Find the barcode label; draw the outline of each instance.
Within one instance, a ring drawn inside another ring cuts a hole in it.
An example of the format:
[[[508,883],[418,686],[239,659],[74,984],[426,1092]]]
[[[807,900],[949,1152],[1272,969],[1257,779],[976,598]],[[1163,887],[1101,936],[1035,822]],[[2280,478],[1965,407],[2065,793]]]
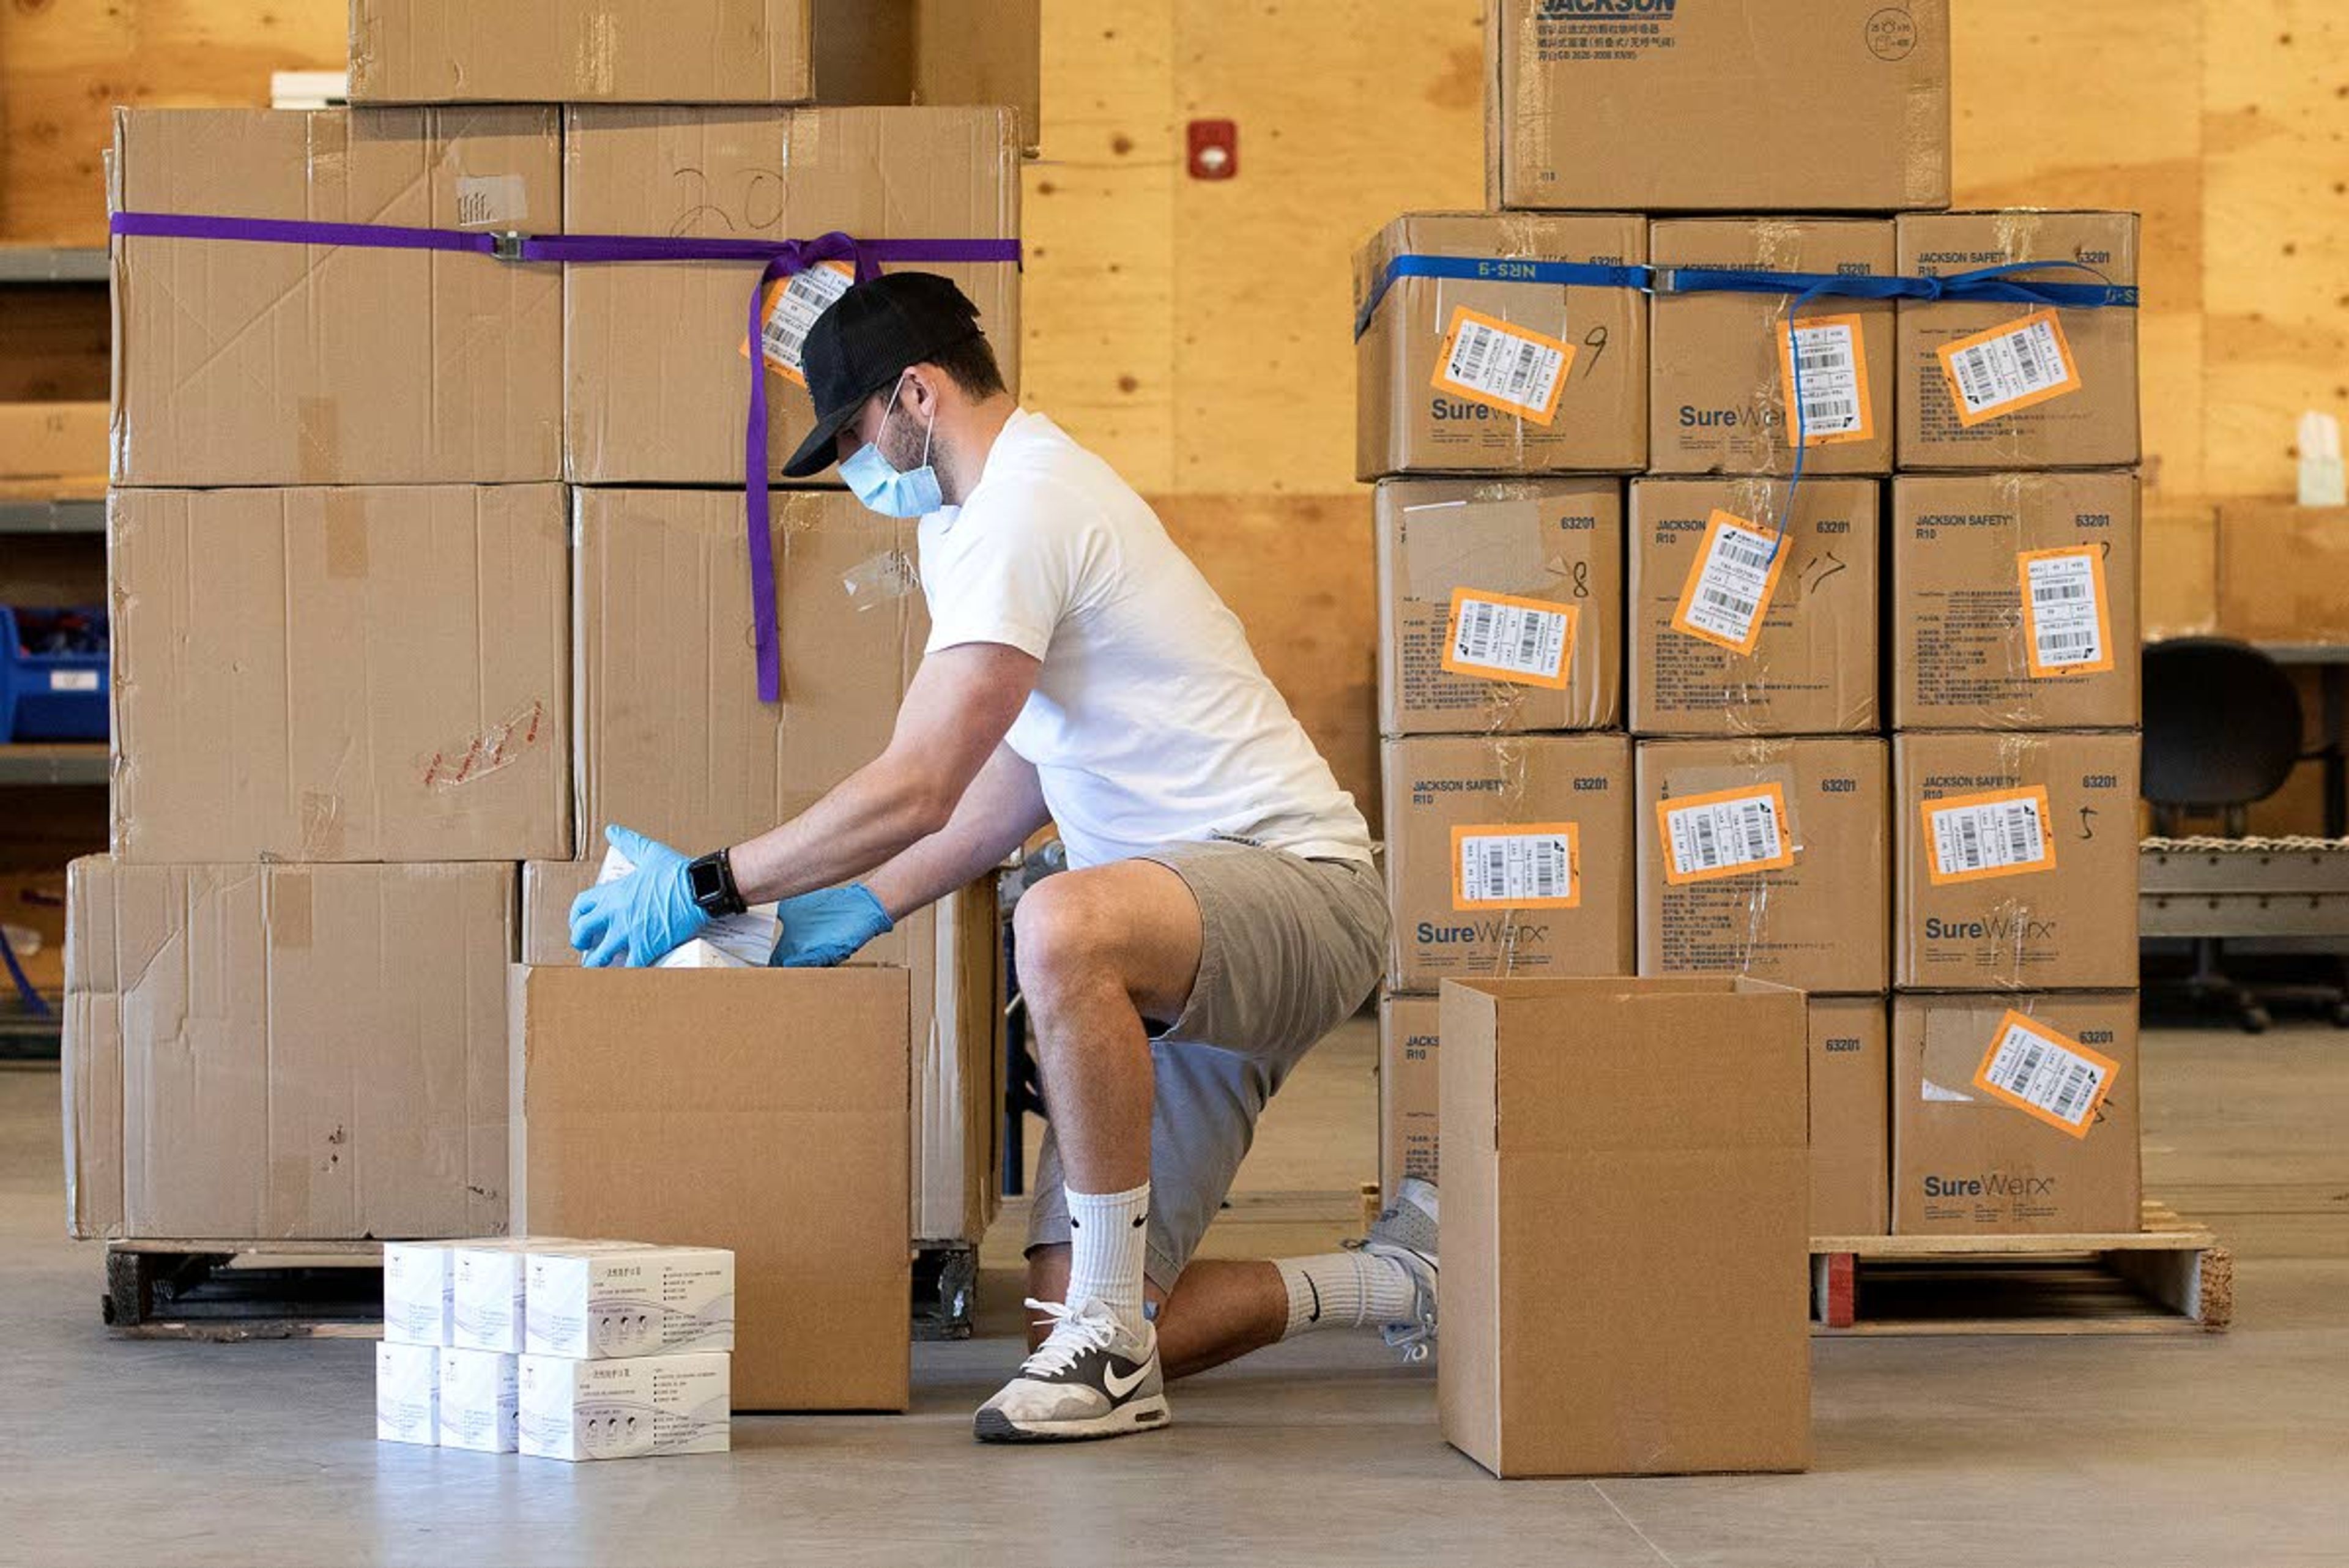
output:
[[[1969,426],[2079,389],[2082,384],[2054,310],[2047,307],[2013,321],[1940,348],[1939,354],[1961,426]]]
[[[1785,564],[1785,552],[1775,535],[1724,511],[1713,510],[1671,624],[1673,629],[1742,654],[1750,654],[1758,641],[1765,612]]]
[[[1700,794],[1659,803],[1660,840],[1664,852],[1666,882],[1675,886],[1793,865],[1795,856],[1787,827],[1783,787],[1775,784]]]
[[[2030,675],[2038,678],[2108,671],[2114,668],[2102,556],[2098,546],[2087,545],[2023,553],[2018,556]]]
[[[761,341],[763,358],[770,369],[804,389],[802,357],[806,336],[816,319],[845,293],[854,281],[854,270],[846,262],[823,262],[779,281],[770,288],[762,317]]]
[[[1576,607],[1460,587],[1454,591],[1442,668],[1454,673],[1559,689],[1568,684],[1578,613]]]
[[[1785,421],[1787,441],[1807,446],[1870,439],[1874,431],[1865,363],[1863,317],[1849,316],[1806,318],[1793,324],[1781,341],[1783,400],[1791,415]]]
[[[1462,306],[1455,309],[1440,352],[1432,386],[1545,426],[1553,419],[1575,351],[1574,346]]]
[[[2033,787],[1928,802],[1923,805],[1929,880],[1937,885],[2054,869],[2056,859],[2047,825],[2048,803],[2044,787]]]
[[[2117,1062],[2011,1010],[2004,1016],[1973,1080],[1976,1087],[2076,1137],[2085,1136],[2117,1073]]]
[[[1550,824],[1454,827],[1454,909],[1463,910],[1496,906],[1571,908],[1580,903],[1577,824]]]
[[[90,670],[54,670],[49,673],[48,689],[54,692],[98,692],[101,688],[101,675],[99,671]]]

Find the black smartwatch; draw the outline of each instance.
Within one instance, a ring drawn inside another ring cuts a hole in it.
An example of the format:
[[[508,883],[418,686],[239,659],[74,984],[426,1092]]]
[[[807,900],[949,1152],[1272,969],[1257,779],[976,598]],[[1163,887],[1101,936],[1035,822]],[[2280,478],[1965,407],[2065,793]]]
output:
[[[691,860],[687,867],[689,888],[696,906],[706,915],[717,918],[744,913],[748,906],[739,891],[730,866],[730,850],[721,849]]]

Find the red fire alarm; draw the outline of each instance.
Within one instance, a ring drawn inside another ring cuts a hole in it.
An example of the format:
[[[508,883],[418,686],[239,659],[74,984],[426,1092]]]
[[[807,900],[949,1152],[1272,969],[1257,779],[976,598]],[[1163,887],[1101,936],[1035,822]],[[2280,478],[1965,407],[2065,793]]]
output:
[[[1203,180],[1222,180],[1233,178],[1237,172],[1237,122],[1230,119],[1195,119],[1187,125],[1188,171],[1192,177]]]

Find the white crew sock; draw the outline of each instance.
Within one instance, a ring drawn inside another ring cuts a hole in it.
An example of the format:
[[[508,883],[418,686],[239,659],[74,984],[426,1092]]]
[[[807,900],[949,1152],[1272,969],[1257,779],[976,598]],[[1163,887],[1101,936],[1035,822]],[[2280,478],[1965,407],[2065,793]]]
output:
[[[1311,1257],[1274,1262],[1288,1294],[1288,1319],[1283,1338],[1319,1329],[1377,1326],[1410,1321],[1415,1300],[1413,1278],[1402,1262],[1363,1251],[1349,1251]]]
[[[1066,1302],[1072,1307],[1092,1298],[1108,1306],[1129,1329],[1138,1332],[1143,1327],[1149,1186],[1147,1182],[1134,1189],[1113,1194],[1086,1194],[1063,1187],[1071,1229],[1071,1259]]]

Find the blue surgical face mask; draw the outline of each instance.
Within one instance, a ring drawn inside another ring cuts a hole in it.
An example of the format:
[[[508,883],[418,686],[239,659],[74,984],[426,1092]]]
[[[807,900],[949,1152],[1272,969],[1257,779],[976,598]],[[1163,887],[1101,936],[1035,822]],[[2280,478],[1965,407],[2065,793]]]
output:
[[[863,505],[883,515],[901,519],[921,518],[939,510],[944,506],[940,483],[928,459],[936,410],[925,432],[922,463],[912,470],[901,472],[891,466],[875,441],[868,441],[838,466],[842,478]],[[885,415],[882,430],[885,431],[904,384],[902,377]]]

